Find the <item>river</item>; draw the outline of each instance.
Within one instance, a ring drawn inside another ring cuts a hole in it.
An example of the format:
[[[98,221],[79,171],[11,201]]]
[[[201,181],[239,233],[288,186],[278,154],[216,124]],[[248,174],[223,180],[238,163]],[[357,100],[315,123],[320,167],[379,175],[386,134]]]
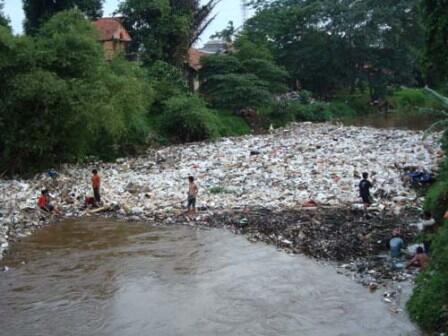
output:
[[[404,313],[392,314],[381,300],[381,292],[371,293],[347,277],[338,274],[333,266],[323,264],[301,256],[292,256],[262,243],[251,243],[241,236],[236,236],[224,230],[208,230],[182,226],[153,227],[146,224],[94,218],[79,220],[67,220],[44,229],[14,245],[2,263],[10,269],[0,274],[0,334],[9,336],[42,335],[106,335],[110,336],[171,335],[356,335],[420,335]]]

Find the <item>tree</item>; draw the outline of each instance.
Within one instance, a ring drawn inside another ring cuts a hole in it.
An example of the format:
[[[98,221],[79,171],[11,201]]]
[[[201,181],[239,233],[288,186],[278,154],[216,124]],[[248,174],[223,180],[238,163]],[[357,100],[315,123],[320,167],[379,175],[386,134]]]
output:
[[[422,3],[426,33],[426,45],[424,62],[428,84],[431,85],[439,85],[448,79],[448,1],[444,0],[426,0]]]
[[[23,6],[25,14],[25,21],[24,25],[26,33],[33,33],[43,23],[50,18],[56,13],[62,11],[76,8],[80,10],[91,19],[94,19],[102,16],[102,7],[104,0],[38,0],[40,1],[32,0],[23,0]]]
[[[284,65],[288,71],[295,87],[307,89],[322,97],[327,97],[338,90],[354,90],[369,85],[372,98],[380,94],[389,85],[415,85],[419,76],[418,52],[423,42],[422,27],[419,19],[418,0],[401,0],[382,2],[371,0],[354,1],[350,0],[333,1],[329,0],[256,0],[251,3],[257,10],[255,16],[247,21],[242,35],[257,44],[268,46],[278,64]]]
[[[3,10],[4,5],[4,1],[0,1],[0,26],[9,27],[9,19],[4,15]]]
[[[200,5],[198,0],[127,0],[119,4],[119,11],[124,17],[124,24],[133,37],[133,40],[130,47],[131,51],[139,54],[141,59],[145,65],[149,65],[158,60],[161,60],[171,64],[179,66],[182,65],[188,50],[213,18],[209,18],[210,14],[218,0],[210,0],[204,5]]]
[[[229,21],[227,27],[224,29],[210,36],[211,39],[221,39],[229,43],[231,43],[236,32],[236,30],[234,26],[233,21]]]
[[[43,25],[34,36],[15,37],[4,28],[0,27],[0,118],[0,169],[12,173],[49,167],[60,162],[71,162],[82,161],[88,155],[98,155],[108,157],[145,138],[144,119],[151,102],[152,92],[143,79],[143,73],[138,67],[119,58],[110,63],[105,60],[102,48],[96,41],[96,35],[92,25],[78,10],[57,13]]]
[[[268,89],[270,84],[262,80],[252,73],[248,73],[237,57],[230,55],[214,55],[206,57],[202,60],[202,67],[200,73],[200,77],[202,81],[201,91],[214,106],[220,108],[238,110],[247,107],[256,107],[271,100],[271,95]]]

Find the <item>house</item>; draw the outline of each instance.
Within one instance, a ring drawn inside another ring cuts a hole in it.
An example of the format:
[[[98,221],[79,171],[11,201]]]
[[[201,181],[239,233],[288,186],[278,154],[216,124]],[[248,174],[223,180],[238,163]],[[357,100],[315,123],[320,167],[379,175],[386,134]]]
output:
[[[93,23],[99,34],[98,40],[103,44],[106,59],[111,60],[115,55],[126,53],[127,48],[129,44],[132,40],[128,32],[122,24],[122,19],[118,17],[104,17],[106,18],[101,18],[93,22]]]
[[[199,72],[201,68],[201,58],[208,55],[200,50],[191,47],[188,51],[185,70],[188,85],[191,91],[197,91],[200,85],[199,76]]]
[[[233,44],[223,40],[211,40],[206,43],[205,43],[203,47],[200,51],[207,54],[224,54],[233,51]]]

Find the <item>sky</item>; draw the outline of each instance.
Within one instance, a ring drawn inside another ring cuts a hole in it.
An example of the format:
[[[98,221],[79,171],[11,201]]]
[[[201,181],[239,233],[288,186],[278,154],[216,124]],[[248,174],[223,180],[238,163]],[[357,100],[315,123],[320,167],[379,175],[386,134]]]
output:
[[[241,0],[222,0],[215,9],[216,18],[213,22],[203,34],[199,43],[201,45],[207,41],[209,37],[217,31],[219,31],[225,28],[230,20],[234,21],[234,26],[238,27],[242,24],[243,18],[241,7]],[[21,0],[5,0],[4,13],[10,18],[14,32],[14,33],[19,34],[23,31],[22,25],[24,17]],[[105,0],[104,7],[104,15],[109,16],[116,10],[120,0]]]

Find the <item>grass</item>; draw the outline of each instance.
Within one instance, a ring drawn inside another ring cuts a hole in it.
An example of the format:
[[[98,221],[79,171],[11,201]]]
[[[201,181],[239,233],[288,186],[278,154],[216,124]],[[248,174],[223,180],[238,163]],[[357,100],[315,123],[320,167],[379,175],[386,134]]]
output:
[[[211,188],[210,187],[209,192],[212,194],[219,194],[232,193],[231,191],[221,186],[215,186]]]

